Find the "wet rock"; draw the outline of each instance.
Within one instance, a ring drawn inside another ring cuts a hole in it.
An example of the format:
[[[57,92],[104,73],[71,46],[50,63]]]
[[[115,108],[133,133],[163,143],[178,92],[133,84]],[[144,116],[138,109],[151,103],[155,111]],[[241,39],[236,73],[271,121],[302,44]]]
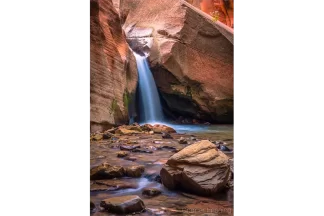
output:
[[[132,157],[129,156],[124,158],[126,160],[132,161],[136,161],[138,159],[136,157]]]
[[[144,148],[152,151],[156,151],[157,149],[157,147],[153,146],[149,146]]]
[[[124,151],[120,151],[118,152],[117,153],[117,157],[124,157],[128,156],[128,152]]]
[[[119,149],[121,147],[118,145],[110,145],[109,148],[114,149]]]
[[[144,202],[137,196],[135,195],[130,195],[126,196],[122,196],[110,198],[101,201],[100,206],[104,208],[107,211],[113,213],[121,214],[125,214],[138,213],[144,210],[145,208]]]
[[[124,135],[129,135],[143,133],[137,130],[130,130],[123,127],[121,127],[117,129],[115,133],[117,134]]]
[[[154,178],[154,181],[161,183],[162,183],[161,177],[162,176],[158,175]]]
[[[222,145],[227,144],[225,142],[221,141],[210,141],[213,143],[218,146],[218,145]]]
[[[116,127],[109,129],[103,132],[105,133],[109,133],[114,134],[115,132],[118,128]]]
[[[153,126],[153,129],[154,133],[175,133],[176,131],[172,128],[168,126],[159,124],[157,124]]]
[[[113,134],[109,133],[110,132],[105,132],[103,135],[103,139],[109,139],[113,137]]]
[[[159,145],[155,147],[157,148],[155,149],[159,150],[163,150],[162,146]]]
[[[140,146],[138,145],[121,145],[120,148],[120,150],[126,150],[130,151],[134,150],[138,148],[140,148]]]
[[[149,180],[150,181],[156,181],[160,183],[161,183],[159,172],[155,172],[154,170],[153,172],[147,171],[149,172],[145,172],[143,176],[145,178]]]
[[[162,138],[165,139],[173,139],[173,137],[168,133],[164,133],[163,131],[162,136]]]
[[[153,164],[157,164],[162,165],[166,163],[167,161],[168,160],[164,158],[160,158],[160,159],[154,162]]]
[[[141,126],[136,122],[135,122],[131,125],[139,127]]]
[[[212,195],[224,189],[230,178],[230,171],[229,158],[222,152],[217,149],[214,144],[213,144],[207,140],[202,140],[182,149],[182,150],[170,157],[166,164],[162,169],[160,173],[163,185],[172,190],[178,189],[194,193],[200,195]]]
[[[222,151],[226,152],[233,151],[224,145],[219,145],[216,147]]]
[[[147,131],[148,132],[153,130],[153,126],[149,124],[145,124],[141,126],[142,131]]]
[[[177,153],[178,152],[182,150],[183,149],[177,149],[177,148],[171,151],[172,152]]]
[[[135,123],[132,125],[125,126],[126,129],[135,131],[142,132],[141,126],[139,124]]]
[[[117,141],[119,139],[116,137],[112,137],[111,140],[113,141]]]
[[[90,140],[95,141],[99,141],[103,139],[103,134],[99,133],[98,134],[94,134],[90,136]]]
[[[138,144],[138,141],[134,140],[129,140],[128,139],[127,144]]]
[[[182,136],[179,140],[179,144],[188,144],[187,140],[183,137]]]
[[[160,140],[153,140],[152,142],[155,144],[163,144],[164,142]]]
[[[90,172],[90,179],[92,180],[109,179],[114,178],[123,177],[125,172],[123,167],[119,166],[113,166],[107,163],[104,163],[100,165],[91,169]]]
[[[171,146],[162,146],[162,150],[163,149],[176,150],[176,148]]]
[[[147,153],[151,154],[154,152],[152,151],[147,149],[141,148],[136,148],[132,150],[132,152]]]
[[[191,135],[190,140],[195,141],[197,140],[197,138],[192,136]]]
[[[131,177],[140,177],[144,171],[145,169],[145,167],[141,165],[137,166],[135,166],[127,167],[125,171],[126,175],[126,176]]]
[[[166,215],[166,212],[164,210],[160,209],[146,208],[146,212],[150,213],[148,214],[150,215],[159,216]]]
[[[161,191],[156,188],[144,188],[142,192],[142,194],[148,196],[152,197],[157,196],[161,194]]]
[[[90,190],[91,192],[100,191],[114,191],[122,189],[133,188],[135,189],[138,186],[135,184],[133,184],[125,181],[112,179],[108,179],[110,180],[97,180],[93,182],[92,183],[90,186]]]
[[[92,184],[90,187],[90,192],[106,191],[110,191],[109,190],[110,187],[106,185],[98,184]]]

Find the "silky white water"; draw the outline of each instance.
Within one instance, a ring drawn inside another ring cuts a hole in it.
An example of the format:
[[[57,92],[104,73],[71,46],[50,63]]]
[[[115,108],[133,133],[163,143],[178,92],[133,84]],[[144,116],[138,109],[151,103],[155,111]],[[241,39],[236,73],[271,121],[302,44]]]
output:
[[[135,53],[134,54],[136,59],[138,72],[139,76],[139,86],[140,108],[140,123],[152,123],[163,122],[163,115],[162,108],[157,88],[151,71],[148,64],[146,56],[141,56]]]

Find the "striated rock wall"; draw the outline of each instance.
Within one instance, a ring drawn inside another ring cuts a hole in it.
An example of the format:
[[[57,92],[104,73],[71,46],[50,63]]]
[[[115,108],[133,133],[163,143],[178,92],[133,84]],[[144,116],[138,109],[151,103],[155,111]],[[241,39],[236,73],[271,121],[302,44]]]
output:
[[[179,0],[146,0],[144,1],[138,1],[130,8],[125,12],[122,6],[120,6],[120,13],[125,15],[125,22],[123,26],[127,36],[131,36],[133,41],[137,34],[140,35],[139,40],[143,40],[141,32],[145,29],[152,32],[153,44],[150,48],[149,62],[157,85],[164,101],[165,106],[178,116],[188,116],[194,118],[212,122],[225,123],[229,123],[233,122],[233,30],[220,22],[215,22],[207,15],[185,1]]]
[[[91,133],[98,130],[102,131],[116,124],[123,124],[128,122],[129,116],[136,115],[133,105],[135,100],[135,94],[137,82],[137,73],[135,57],[129,49],[126,40],[125,35],[121,27],[119,15],[114,6],[112,0],[91,0],[90,3],[90,102],[91,106],[90,109]]]

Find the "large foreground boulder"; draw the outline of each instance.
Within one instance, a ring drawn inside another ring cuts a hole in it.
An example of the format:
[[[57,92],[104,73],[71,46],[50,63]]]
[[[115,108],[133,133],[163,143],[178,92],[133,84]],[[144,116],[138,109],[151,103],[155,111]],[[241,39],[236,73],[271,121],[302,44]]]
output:
[[[100,206],[104,208],[107,211],[112,213],[123,214],[128,214],[137,213],[143,211],[145,208],[144,202],[137,196],[135,195],[131,195],[127,196],[124,196],[109,198],[101,201]]]
[[[203,140],[187,147],[170,157],[166,164],[162,169],[160,173],[161,179],[164,186],[172,190],[174,189],[178,189],[194,193],[200,195],[212,195],[220,191],[226,187],[226,185],[230,178],[231,173],[229,159],[224,153],[217,149],[215,145],[207,140]]]

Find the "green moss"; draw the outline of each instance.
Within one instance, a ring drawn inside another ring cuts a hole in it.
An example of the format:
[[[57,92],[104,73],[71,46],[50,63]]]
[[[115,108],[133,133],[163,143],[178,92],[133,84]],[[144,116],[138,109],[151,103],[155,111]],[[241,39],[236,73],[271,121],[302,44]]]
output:
[[[131,96],[128,91],[129,90],[126,90],[123,95],[123,99],[124,107],[127,109],[129,105],[131,102]]]
[[[219,17],[219,11],[213,11],[215,12],[211,12],[210,14],[212,17],[214,22],[218,21]]]
[[[199,95],[202,90],[201,86],[199,85],[201,84],[192,84],[191,86],[187,86],[186,89],[186,94],[188,97],[192,97],[194,95]]]
[[[109,109],[110,114],[114,114],[118,106],[117,104],[117,100],[114,98]]]
[[[177,85],[169,85],[171,86],[171,90],[173,94],[181,95],[185,94],[183,93],[177,89]]]

